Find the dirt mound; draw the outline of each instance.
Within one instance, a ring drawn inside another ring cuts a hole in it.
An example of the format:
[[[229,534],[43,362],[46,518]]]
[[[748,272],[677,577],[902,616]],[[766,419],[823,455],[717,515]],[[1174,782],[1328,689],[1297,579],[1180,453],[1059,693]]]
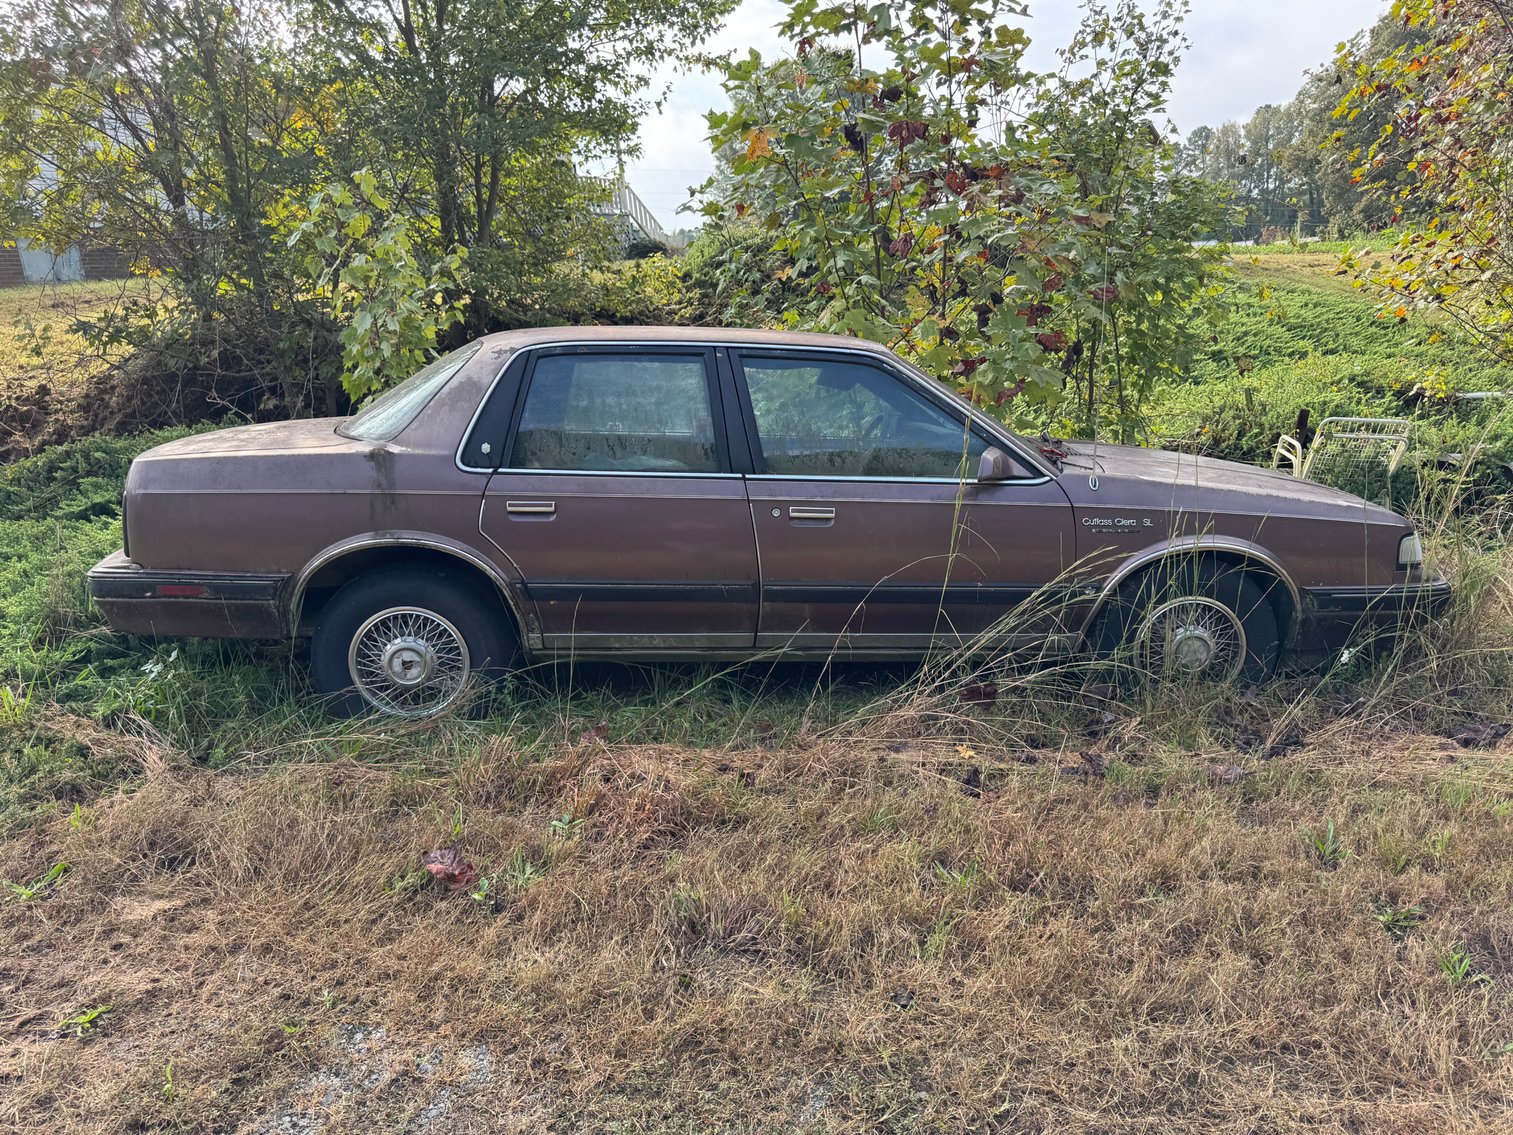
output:
[[[16,382],[0,385],[0,463],[9,463],[34,454],[44,448],[96,434],[127,436],[150,430],[232,418],[248,421],[275,420],[289,415],[283,398],[266,377],[243,367],[231,369],[200,365],[177,370],[138,355],[101,373],[73,382]]]

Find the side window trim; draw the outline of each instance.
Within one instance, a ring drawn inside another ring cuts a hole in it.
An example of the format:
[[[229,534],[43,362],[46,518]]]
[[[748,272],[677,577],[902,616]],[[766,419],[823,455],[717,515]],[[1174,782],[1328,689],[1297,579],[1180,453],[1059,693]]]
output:
[[[754,477],[775,480],[893,483],[938,483],[961,484],[963,479],[954,477],[869,476],[856,475],[771,473],[767,470],[745,368],[746,359],[772,358],[787,361],[812,361],[839,360],[852,364],[869,366],[889,376],[943,414],[957,421],[977,439],[991,446],[1002,446],[999,440],[984,432],[972,416],[961,414],[959,407],[933,397],[907,374],[888,364],[887,360],[868,353],[841,349],[799,350],[755,346],[733,351],[732,358],[741,413],[752,454]],[[965,483],[973,483],[969,476]]]
[[[600,344],[557,344],[529,349],[527,367],[519,385],[501,454],[501,462],[513,455],[520,426],[539,362],[544,358],[562,356],[620,355],[629,354],[698,356],[703,363],[706,387],[710,400],[717,469],[710,472],[682,472],[517,468],[502,463],[491,472],[498,474],[645,477],[728,477],[740,475],[732,471],[720,385],[717,379],[715,351],[711,345],[699,343],[671,343],[653,346],[610,343]]]
[[[748,428],[749,417],[743,402],[744,383],[737,379],[734,352],[727,346],[714,347],[720,398],[718,413],[729,452],[729,468],[738,475],[749,475],[755,471],[757,459],[755,441]]]

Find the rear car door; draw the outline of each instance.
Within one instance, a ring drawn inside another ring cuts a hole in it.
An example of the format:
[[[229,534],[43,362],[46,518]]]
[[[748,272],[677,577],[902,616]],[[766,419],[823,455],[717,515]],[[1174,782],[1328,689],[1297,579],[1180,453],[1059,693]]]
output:
[[[882,360],[856,352],[743,350],[737,354],[743,408],[756,470],[747,482],[762,572],[758,647],[824,651],[840,648],[864,653],[923,653],[935,642],[969,642],[988,632],[1032,637],[1044,629],[1012,626],[1004,616],[1059,576],[1074,554],[1070,503],[1052,478],[1026,460],[1020,480],[979,484],[975,480],[979,459],[994,440],[948,400],[936,400]]]
[[[539,618],[545,649],[559,653],[567,650],[665,652],[750,648],[754,641],[757,605],[757,566],[753,531],[742,477],[731,472],[714,351],[695,345],[616,345],[538,349],[528,358],[499,467],[486,484],[480,519],[482,534],[513,562]]]

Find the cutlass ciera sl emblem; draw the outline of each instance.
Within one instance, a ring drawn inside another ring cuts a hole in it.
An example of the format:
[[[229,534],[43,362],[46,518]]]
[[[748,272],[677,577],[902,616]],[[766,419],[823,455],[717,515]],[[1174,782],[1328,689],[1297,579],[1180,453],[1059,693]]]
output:
[[[1149,517],[1115,516],[1085,516],[1081,518],[1082,526],[1099,531],[1119,533],[1134,531],[1153,527],[1154,523]]]

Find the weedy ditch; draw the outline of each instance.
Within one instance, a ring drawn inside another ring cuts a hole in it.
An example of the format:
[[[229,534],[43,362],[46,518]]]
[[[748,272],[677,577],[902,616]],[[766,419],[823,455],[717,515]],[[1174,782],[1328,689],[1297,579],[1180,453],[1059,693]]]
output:
[[[84,568],[119,542],[119,481],[131,456],[156,438],[82,440],[0,470],[0,973],[9,1027],[0,1038],[0,1125],[19,1131],[322,1131],[917,1132],[1481,1132],[1513,1128],[1507,1086],[1513,1051],[1513,765],[1513,554],[1474,515],[1426,508],[1428,543],[1458,589],[1447,619],[1401,642],[1257,689],[1161,685],[1074,661],[1029,668],[944,655],[923,666],[543,667],[513,678],[482,721],[330,723],[308,693],[297,648],[198,642],[165,645],[104,635],[81,586]]]

